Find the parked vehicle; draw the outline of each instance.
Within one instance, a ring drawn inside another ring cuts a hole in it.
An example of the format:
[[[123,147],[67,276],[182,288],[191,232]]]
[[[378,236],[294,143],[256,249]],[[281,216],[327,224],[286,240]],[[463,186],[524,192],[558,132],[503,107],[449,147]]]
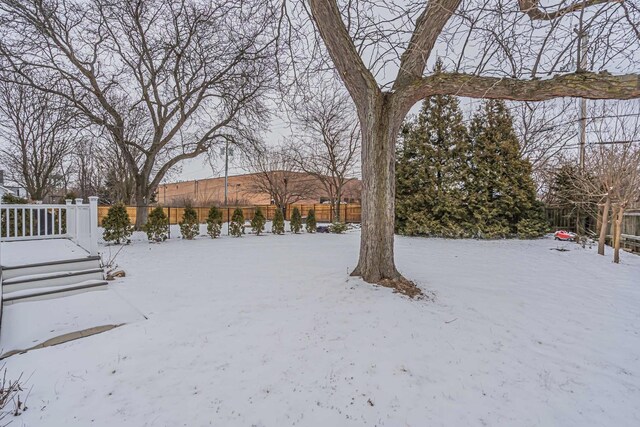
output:
[[[570,232],[563,230],[559,230],[554,233],[554,239],[557,240],[565,241],[574,240],[576,236],[576,234],[572,232]]]

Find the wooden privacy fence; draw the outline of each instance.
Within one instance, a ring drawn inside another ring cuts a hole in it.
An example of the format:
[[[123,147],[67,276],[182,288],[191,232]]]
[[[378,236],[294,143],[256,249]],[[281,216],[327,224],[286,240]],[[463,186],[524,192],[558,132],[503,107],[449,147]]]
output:
[[[625,213],[623,217],[622,228],[622,234],[640,237],[640,210],[634,210]]]
[[[546,208],[545,213],[546,219],[554,231],[558,229],[561,229],[574,232],[576,231],[576,215],[574,211],[570,209],[558,208]]]
[[[285,213],[285,219],[289,220],[294,207],[299,209],[303,217],[307,216],[309,210],[314,209],[317,223],[328,222],[333,222],[335,215],[329,204],[292,204],[287,206]],[[238,206],[220,207],[222,214],[223,222],[228,222],[232,216],[235,209],[241,207],[245,220],[250,220],[253,218],[256,208],[260,207],[267,220],[273,220],[276,210],[276,205],[261,205],[259,206]],[[358,204],[340,204],[340,222],[359,223],[361,220],[361,206]],[[168,216],[170,224],[178,224],[182,219],[185,207],[163,207],[164,212]],[[206,222],[210,207],[194,207],[198,215],[198,219],[200,223]],[[99,206],[98,211],[98,219],[100,226],[110,207],[111,206]],[[132,223],[135,223],[136,217],[137,207],[133,206],[127,206],[126,208]],[[145,207],[149,213],[156,207],[153,206]]]
[[[634,209],[624,213],[621,229],[621,244],[623,248],[631,250],[635,252],[640,252],[640,210]],[[546,208],[546,217],[553,230],[562,229],[575,232],[576,226],[576,212],[570,209],[552,208]],[[587,231],[597,235],[596,222],[594,218],[588,216],[584,218]],[[612,233],[612,225],[610,216],[609,221],[609,229],[607,235],[609,240]]]
[[[553,230],[561,229],[576,232],[576,213],[573,209],[559,208],[546,208],[546,218]],[[622,225],[622,234],[640,237],[640,210],[634,209],[624,213]],[[586,229],[597,234],[596,225],[596,219],[583,213]],[[611,221],[611,215],[608,220]]]
[[[577,215],[575,209],[563,208],[549,207],[545,209],[545,216],[553,231],[562,229],[567,231],[576,232],[576,223]],[[596,219],[584,212],[582,214],[582,228],[588,232],[597,233],[596,226]]]

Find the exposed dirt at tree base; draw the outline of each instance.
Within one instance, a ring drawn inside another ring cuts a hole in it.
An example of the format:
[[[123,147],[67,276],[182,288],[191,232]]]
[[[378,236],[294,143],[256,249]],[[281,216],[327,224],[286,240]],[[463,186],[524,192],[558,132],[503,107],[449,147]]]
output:
[[[394,289],[394,292],[400,293],[407,296],[411,298],[420,298],[425,296],[421,289],[415,285],[415,283],[406,279],[402,278],[398,278],[394,279],[382,279],[378,284],[385,287]],[[429,299],[432,299],[432,296],[428,296]]]

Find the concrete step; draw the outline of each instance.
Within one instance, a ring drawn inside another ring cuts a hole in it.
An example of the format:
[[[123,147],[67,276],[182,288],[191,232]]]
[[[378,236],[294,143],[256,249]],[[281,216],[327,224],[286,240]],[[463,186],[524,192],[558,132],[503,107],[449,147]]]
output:
[[[104,280],[104,271],[100,268],[91,268],[91,269],[72,271],[61,271],[49,273],[45,273],[20,276],[4,280],[2,284],[2,290],[4,294],[32,289],[56,287],[71,285],[80,282],[91,280]]]
[[[108,282],[104,280],[88,280],[68,285],[36,288],[35,288],[3,293],[3,305],[9,305],[21,302],[41,300],[57,298],[92,291],[108,289]]]
[[[2,266],[2,277],[4,281],[21,276],[27,276],[51,273],[73,271],[78,271],[99,268],[101,260],[99,256],[88,257],[46,262],[12,266]]]

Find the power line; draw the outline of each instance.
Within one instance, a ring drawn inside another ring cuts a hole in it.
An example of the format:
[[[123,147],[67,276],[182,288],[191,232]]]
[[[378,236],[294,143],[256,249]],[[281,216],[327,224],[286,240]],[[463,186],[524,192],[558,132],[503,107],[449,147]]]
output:
[[[589,142],[586,144],[587,146],[592,145],[607,145],[626,144],[639,143],[640,139],[634,139],[636,140],[614,141],[607,141]],[[564,145],[563,147],[559,147],[558,150],[571,149],[580,147],[581,143],[575,143],[577,144]]]

